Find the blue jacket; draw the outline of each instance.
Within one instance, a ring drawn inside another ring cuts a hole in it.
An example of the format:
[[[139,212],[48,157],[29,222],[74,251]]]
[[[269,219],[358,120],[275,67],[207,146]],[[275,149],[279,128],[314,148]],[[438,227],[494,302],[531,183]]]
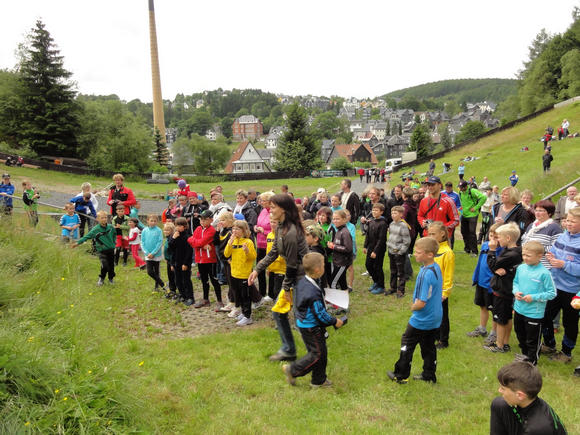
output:
[[[305,276],[297,284],[294,289],[295,295],[295,301],[294,301],[296,321],[298,327],[303,328],[310,328],[318,326],[324,327],[336,325],[336,319],[326,311],[322,290]]]
[[[159,257],[159,261],[163,253],[162,246],[163,248],[163,231],[159,227],[155,226],[156,227],[146,227],[142,230],[141,237],[141,246],[146,258],[149,254],[153,254],[153,257]]]
[[[85,214],[87,214],[87,206],[93,218],[96,218],[96,212],[92,203],[90,199],[85,201],[83,195],[79,195],[72,198],[69,202],[75,204],[75,212]]]
[[[0,184],[0,193],[5,193],[9,195],[14,195],[15,190],[15,186],[10,183],[8,184],[1,183],[3,184]],[[12,208],[13,206],[12,197],[0,196],[0,206],[8,207]]]
[[[493,292],[490,285],[490,281],[493,275],[493,273],[489,268],[487,264],[487,258],[489,250],[489,241],[485,241],[481,246],[477,264],[474,270],[472,281],[472,285],[477,285],[488,290],[489,293]],[[496,255],[500,255],[499,254],[503,248],[498,247],[496,251]]]
[[[564,231],[552,246],[549,252],[553,253],[555,258],[560,260],[564,260],[565,264],[563,268],[556,268],[554,267],[550,270],[557,289],[567,292],[576,294],[580,286],[580,233],[571,235],[568,231]]]
[[[554,299],[556,295],[556,289],[550,271],[540,263],[532,267],[526,264],[519,265],[517,269],[513,284],[513,294],[521,292],[525,295],[532,295],[532,302],[519,301],[515,298],[514,305],[514,310],[518,313],[529,318],[540,319],[544,318],[545,308],[548,300]]]

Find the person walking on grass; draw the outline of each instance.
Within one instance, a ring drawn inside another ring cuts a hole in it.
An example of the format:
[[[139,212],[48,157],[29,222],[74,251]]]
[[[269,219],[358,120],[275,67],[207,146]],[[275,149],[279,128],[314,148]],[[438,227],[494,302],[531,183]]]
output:
[[[11,215],[13,208],[13,202],[12,197],[15,191],[15,186],[11,183],[9,174],[6,173],[2,175],[2,182],[0,185],[0,214],[5,215]]]
[[[542,157],[543,169],[544,174],[550,173],[551,163],[553,160],[553,156],[550,152],[550,150],[546,149]]]

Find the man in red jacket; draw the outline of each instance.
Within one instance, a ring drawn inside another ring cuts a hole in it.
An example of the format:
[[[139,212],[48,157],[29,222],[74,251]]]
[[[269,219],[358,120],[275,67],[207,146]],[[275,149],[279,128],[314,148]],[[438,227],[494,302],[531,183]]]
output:
[[[456,207],[452,199],[441,195],[442,184],[440,178],[436,176],[430,176],[427,180],[428,191],[426,195],[420,202],[417,219],[423,230],[423,236],[427,236],[427,228],[430,223],[434,221],[442,221],[448,230],[450,238],[456,226],[459,224],[459,215]]]
[[[115,216],[117,205],[123,205],[125,209],[125,215],[128,216],[130,215],[131,207],[136,204],[136,199],[132,191],[128,188],[123,185],[124,179],[123,174],[116,174],[112,177],[115,184],[110,190],[107,202],[108,205],[111,206],[111,215]]]

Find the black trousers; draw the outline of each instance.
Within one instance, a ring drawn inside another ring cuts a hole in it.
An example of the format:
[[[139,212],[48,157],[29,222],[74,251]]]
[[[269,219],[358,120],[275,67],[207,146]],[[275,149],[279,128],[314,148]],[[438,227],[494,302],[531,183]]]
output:
[[[548,347],[556,347],[556,341],[554,336],[553,323],[553,319],[561,308],[562,310],[562,324],[564,328],[564,335],[562,341],[562,352],[571,357],[572,350],[575,346],[578,333],[578,326],[579,318],[578,311],[571,307],[570,303],[575,294],[567,292],[558,289],[555,299],[548,301],[545,312],[545,315],[542,323],[543,327],[543,334],[544,342]]]
[[[348,286],[346,280],[346,271],[348,268],[348,266],[338,266],[332,263],[331,268],[331,276],[329,282],[330,288],[336,289],[347,290]]]
[[[401,340],[401,348],[399,360],[395,363],[395,376],[400,379],[406,379],[410,376],[412,359],[417,344],[419,344],[423,361],[423,370],[422,375],[424,379],[436,382],[436,361],[437,353],[435,345],[435,340],[438,334],[438,329],[424,330],[417,329],[408,324]]]
[[[462,215],[460,223],[461,233],[464,240],[464,248],[465,252],[470,253],[478,254],[477,239],[477,229],[476,231],[478,216],[465,218]]]
[[[266,296],[267,287],[266,272],[265,270],[258,274],[258,287],[259,291],[262,296],[262,297]],[[256,263],[259,263],[266,255],[266,249],[264,248],[257,248],[257,256]]]
[[[366,257],[365,266],[374,283],[380,288],[385,288],[385,280],[383,268],[384,260],[385,253],[379,254],[375,259],[371,258],[372,252],[368,251]]]
[[[99,259],[101,264],[100,278],[104,280],[107,275],[110,280],[114,278],[115,274],[114,269],[115,264],[114,259],[114,249],[109,249],[111,250],[106,250],[98,252]]]
[[[293,377],[303,377],[312,371],[312,379],[311,383],[315,385],[321,385],[326,381],[327,351],[325,332],[324,328],[319,326],[311,328],[300,328],[300,332],[307,351],[307,355],[292,363],[290,367],[290,371]]]
[[[491,215],[490,213],[486,212],[481,212],[482,218],[482,226],[481,224],[480,232],[478,238],[478,242],[481,243],[487,239],[488,234],[490,225]]]
[[[439,329],[439,340],[441,343],[448,344],[449,338],[450,326],[449,319],[448,298],[442,301],[443,314],[440,328]]]
[[[187,270],[182,270],[182,265],[175,265],[174,269],[176,285],[182,298],[187,300],[188,299],[194,300],[194,296],[192,283],[191,278],[191,265],[187,265]]]
[[[161,279],[160,276],[160,261],[146,260],[146,267],[148,275],[154,280],[156,289],[159,287],[163,288],[165,284],[164,283]]]
[[[251,317],[252,308],[251,306],[252,302],[250,290],[246,279],[242,279],[231,277],[231,285],[233,289],[235,297],[236,306],[241,306],[242,314],[247,318]]]
[[[120,257],[121,251],[123,252],[123,262],[126,266],[129,253],[129,250],[121,247],[117,247],[115,250],[115,265],[118,265]]]
[[[522,354],[526,356],[529,362],[536,365],[538,360],[541,342],[542,324],[542,319],[535,319],[524,316],[515,311],[514,313],[513,324]]]
[[[166,263],[167,270],[167,274],[169,290],[173,292],[175,292],[177,289],[175,278],[175,272],[171,270],[171,266],[168,260]]]
[[[270,272],[269,276],[268,285],[268,296],[274,300],[276,300],[281,289],[285,276],[286,275]]]
[[[209,300],[209,281],[211,281],[218,302],[222,302],[221,287],[215,275],[216,263],[198,263],[198,270],[200,274],[200,279],[202,283],[203,293],[203,300]]]
[[[405,293],[406,274],[405,271],[406,254],[398,255],[400,254],[393,254],[389,253],[390,267],[390,289],[395,290],[403,294]]]
[[[79,214],[80,221],[79,232],[80,237],[83,237],[85,233],[85,226],[87,226],[89,230],[92,228],[91,223],[90,225],[91,220],[90,219],[87,215],[83,214]]]

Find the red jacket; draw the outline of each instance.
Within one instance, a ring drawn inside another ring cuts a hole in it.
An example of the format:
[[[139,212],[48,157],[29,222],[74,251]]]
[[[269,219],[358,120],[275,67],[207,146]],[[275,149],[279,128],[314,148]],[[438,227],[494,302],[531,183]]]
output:
[[[128,187],[122,186],[118,191],[115,185],[110,190],[107,202],[108,205],[111,206],[111,215],[115,216],[117,211],[113,209],[113,205],[118,201],[124,201],[125,215],[129,216],[131,210],[131,206],[135,205],[136,199],[132,191]]]
[[[206,228],[199,226],[196,228],[192,236],[188,239],[188,243],[194,248],[195,258],[195,262],[203,264],[208,263],[216,263],[217,261],[216,252],[214,244],[214,236],[216,232],[215,228],[211,225]],[[205,245],[209,245],[210,249],[203,249]]]
[[[459,223],[459,215],[456,207],[452,199],[446,196],[440,195],[439,199],[432,199],[431,197],[427,196],[421,200],[418,211],[417,218],[420,225],[423,226],[425,220],[436,221],[441,221],[447,227],[450,238],[453,233],[454,229]],[[423,232],[424,237],[428,235],[427,227],[424,227]]]

